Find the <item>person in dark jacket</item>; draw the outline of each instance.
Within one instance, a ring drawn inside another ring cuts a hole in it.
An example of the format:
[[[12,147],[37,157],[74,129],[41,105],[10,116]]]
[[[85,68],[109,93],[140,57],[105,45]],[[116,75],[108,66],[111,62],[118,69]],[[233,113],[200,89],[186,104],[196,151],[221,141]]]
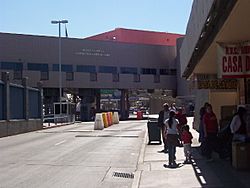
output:
[[[209,104],[207,101],[205,104],[204,102],[204,106],[200,108],[200,117],[199,132],[199,141],[201,144],[204,140],[204,128],[203,121],[203,117],[206,112],[206,109]]]
[[[159,152],[162,152],[167,153],[168,148],[167,150],[166,135],[167,135],[166,132],[166,125],[164,124],[165,120],[169,118],[169,107],[168,103],[164,103],[163,106],[164,109],[163,110],[159,112],[158,122],[158,126],[161,128],[162,138],[164,145],[164,147],[162,151]]]

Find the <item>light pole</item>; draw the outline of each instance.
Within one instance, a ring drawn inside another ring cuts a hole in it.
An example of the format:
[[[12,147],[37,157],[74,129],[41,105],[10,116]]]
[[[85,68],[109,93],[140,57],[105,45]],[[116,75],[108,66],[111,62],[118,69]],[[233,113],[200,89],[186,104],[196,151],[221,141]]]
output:
[[[64,24],[68,23],[68,20],[54,20],[50,22],[53,24],[58,24],[59,26],[59,38],[58,43],[59,41],[58,45],[59,43],[59,59],[58,57],[59,63],[59,98],[60,96],[59,100],[60,104],[59,108],[60,114],[61,117],[62,109],[61,105],[62,91],[62,84],[61,69],[61,23]]]

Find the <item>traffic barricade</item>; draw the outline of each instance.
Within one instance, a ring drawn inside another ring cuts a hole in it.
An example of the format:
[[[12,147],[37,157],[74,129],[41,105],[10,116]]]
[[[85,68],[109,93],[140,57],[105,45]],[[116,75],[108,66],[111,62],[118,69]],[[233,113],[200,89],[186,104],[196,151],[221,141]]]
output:
[[[103,117],[101,113],[96,113],[95,117],[94,130],[100,130],[104,129],[104,126]]]
[[[104,127],[107,128],[108,126],[107,113],[102,113],[103,120],[104,124]]]
[[[114,112],[113,115],[113,122],[114,124],[118,124],[119,122],[119,116],[118,112]]]

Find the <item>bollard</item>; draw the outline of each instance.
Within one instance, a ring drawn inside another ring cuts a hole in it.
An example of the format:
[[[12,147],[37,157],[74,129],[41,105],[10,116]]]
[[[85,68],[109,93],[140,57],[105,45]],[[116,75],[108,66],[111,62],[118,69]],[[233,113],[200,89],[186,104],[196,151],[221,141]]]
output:
[[[111,125],[110,112],[107,112],[107,116],[108,126],[112,126]]]
[[[95,116],[94,130],[103,130],[104,128],[104,124],[103,117],[101,113],[97,113]]]
[[[107,113],[102,113],[103,120],[104,124],[104,127],[107,128],[108,126]]]
[[[113,120],[113,113],[112,112],[108,112],[110,113],[110,117],[111,125],[115,124],[114,123]]]
[[[114,124],[118,124],[119,122],[119,116],[118,112],[114,112],[113,117],[113,122]]]

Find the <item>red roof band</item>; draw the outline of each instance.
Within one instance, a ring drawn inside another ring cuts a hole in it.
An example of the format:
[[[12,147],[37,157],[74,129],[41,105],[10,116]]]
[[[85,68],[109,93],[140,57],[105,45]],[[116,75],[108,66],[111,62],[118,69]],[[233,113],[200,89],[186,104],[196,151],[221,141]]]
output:
[[[172,46],[176,46],[176,39],[177,39],[184,36],[185,35],[171,33],[161,32],[147,31],[139,30],[135,30],[120,28],[115,28],[117,29],[107,32],[103,33],[93,36],[85,38],[85,39],[107,41],[115,41],[129,43],[144,44],[157,45]]]

